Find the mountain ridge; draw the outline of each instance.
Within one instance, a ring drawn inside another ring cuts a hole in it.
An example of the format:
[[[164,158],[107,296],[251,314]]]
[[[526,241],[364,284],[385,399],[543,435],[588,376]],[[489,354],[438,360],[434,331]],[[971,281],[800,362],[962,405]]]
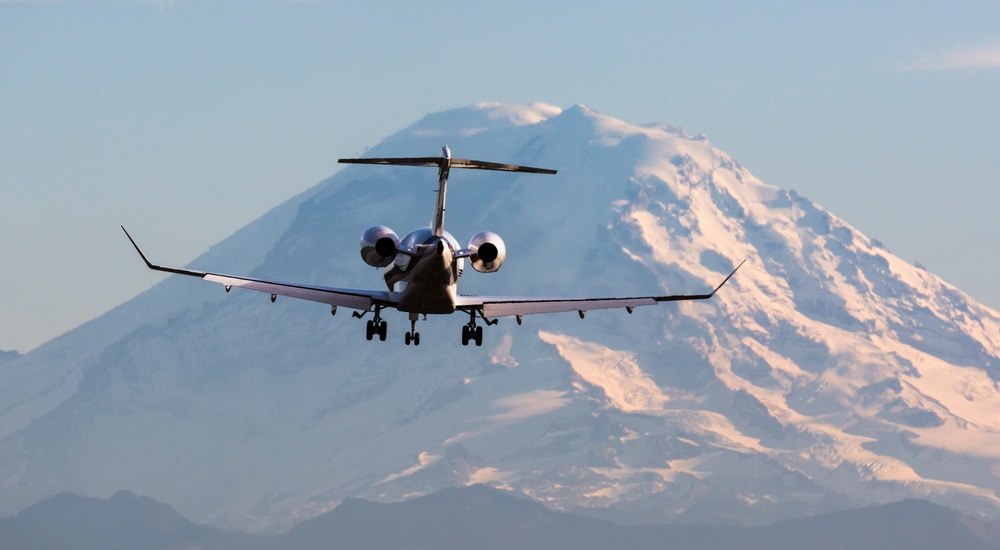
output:
[[[860,548],[909,549],[956,547],[968,549],[995,548],[1000,542],[1000,525],[970,518],[948,508],[915,499],[857,510],[848,510],[758,527],[703,525],[625,526],[552,510],[525,497],[479,485],[449,489],[397,503],[385,504],[350,498],[322,516],[301,522],[282,534],[253,535],[223,531],[212,526],[194,524],[163,503],[124,490],[104,500],[63,493],[37,503],[12,518],[0,518],[0,540],[8,550],[34,550],[142,548],[156,549],[193,548],[268,550],[278,548],[305,550],[313,548],[512,548],[647,548],[669,542],[671,548],[763,549]]]

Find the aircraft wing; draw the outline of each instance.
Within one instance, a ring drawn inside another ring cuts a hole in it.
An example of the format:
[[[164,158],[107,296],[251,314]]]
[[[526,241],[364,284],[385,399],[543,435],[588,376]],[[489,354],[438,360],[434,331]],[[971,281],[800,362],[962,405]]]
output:
[[[124,227],[122,228],[147,266],[153,270],[196,277],[212,282],[223,284],[228,292],[233,286],[272,294],[272,296],[284,296],[353,309],[367,311],[374,305],[393,307],[398,303],[397,292],[335,288],[273,281],[177,268],[157,265],[150,262]]]
[[[630,311],[636,307],[654,305],[662,302],[698,300],[706,300],[712,298],[715,294],[736,272],[743,265],[743,261],[716,287],[710,293],[694,295],[673,295],[622,297],[584,298],[511,297],[487,296],[459,296],[456,301],[457,308],[465,310],[479,310],[486,319],[507,316],[521,316],[535,314],[576,311],[582,316],[585,311],[601,309],[624,308]]]

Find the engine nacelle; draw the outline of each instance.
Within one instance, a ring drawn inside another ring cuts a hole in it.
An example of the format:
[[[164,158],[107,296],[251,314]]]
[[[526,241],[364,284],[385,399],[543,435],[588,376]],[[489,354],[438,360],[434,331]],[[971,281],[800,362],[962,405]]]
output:
[[[365,231],[361,237],[360,248],[361,258],[369,265],[375,267],[385,267],[391,264],[396,257],[399,240],[398,236],[389,228],[385,226],[374,226]]]
[[[500,236],[492,232],[481,232],[473,237],[469,242],[468,249],[473,253],[470,258],[472,267],[477,271],[483,273],[492,273],[498,271],[505,260],[506,252],[504,243]]]

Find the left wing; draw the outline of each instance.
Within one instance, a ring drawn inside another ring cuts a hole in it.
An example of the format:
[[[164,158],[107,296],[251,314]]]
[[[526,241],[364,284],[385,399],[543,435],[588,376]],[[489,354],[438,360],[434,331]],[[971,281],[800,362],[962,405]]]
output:
[[[716,287],[710,293],[694,295],[673,295],[601,298],[563,298],[517,297],[459,296],[456,301],[457,308],[469,311],[478,311],[487,319],[506,316],[521,316],[535,314],[577,311],[582,317],[585,311],[601,309],[626,308],[630,313],[633,308],[642,306],[655,305],[661,302],[699,300],[711,299],[745,262],[744,260]]]
[[[336,288],[270,281],[259,279],[206,272],[157,265],[150,262],[124,227],[121,227],[149,269],[171,273],[197,277],[207,281],[223,284],[228,292],[233,286],[272,294],[272,301],[279,295],[327,304],[334,307],[341,306],[356,310],[369,311],[373,305],[385,307],[395,307],[398,302],[398,292]]]

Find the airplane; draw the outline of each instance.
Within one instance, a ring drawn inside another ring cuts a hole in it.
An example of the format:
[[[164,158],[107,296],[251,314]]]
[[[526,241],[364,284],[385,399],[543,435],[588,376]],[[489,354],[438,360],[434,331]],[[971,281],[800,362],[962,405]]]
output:
[[[499,317],[514,317],[520,326],[525,315],[576,311],[582,319],[588,310],[623,308],[631,315],[634,308],[666,302],[711,299],[745,262],[741,262],[717,287],[705,294],[583,298],[485,296],[462,295],[457,293],[457,284],[464,271],[464,262],[467,258],[475,271],[492,274],[501,268],[506,256],[505,242],[495,233],[487,231],[473,235],[466,248],[461,248],[455,238],[444,229],[446,190],[450,169],[471,169],[555,175],[556,170],[457,158],[452,158],[449,146],[444,146],[439,157],[368,158],[339,159],[339,163],[429,167],[438,168],[438,183],[435,209],[430,227],[415,230],[401,239],[388,227],[376,224],[361,235],[360,253],[364,262],[370,266],[384,269],[384,280],[389,290],[371,290],[339,288],[273,281],[158,265],[151,262],[123,226],[123,230],[149,269],[194,277],[224,285],[227,293],[234,287],[269,293],[273,303],[278,295],[328,304],[335,316],[338,307],[353,309],[353,317],[360,319],[372,312],[374,317],[367,321],[366,337],[370,342],[376,335],[381,342],[387,339],[387,323],[382,317],[382,309],[392,308],[408,314],[411,330],[405,334],[405,345],[420,346],[420,334],[416,330],[416,322],[422,316],[463,312],[470,317],[462,329],[462,345],[483,346],[483,327],[476,322],[481,319],[488,327],[497,324]]]

